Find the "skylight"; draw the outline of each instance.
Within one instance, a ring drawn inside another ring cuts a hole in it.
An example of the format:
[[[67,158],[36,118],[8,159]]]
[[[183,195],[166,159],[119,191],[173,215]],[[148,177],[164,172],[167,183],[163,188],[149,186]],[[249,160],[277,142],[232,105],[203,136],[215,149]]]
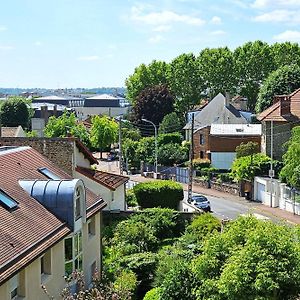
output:
[[[18,207],[18,203],[5,193],[4,192],[0,190],[0,205],[1,205],[5,208],[9,210],[13,210],[17,208]]]
[[[39,168],[38,171],[48,178],[53,180],[57,180],[60,179],[60,178],[50,171],[48,168],[44,167],[43,168]]]

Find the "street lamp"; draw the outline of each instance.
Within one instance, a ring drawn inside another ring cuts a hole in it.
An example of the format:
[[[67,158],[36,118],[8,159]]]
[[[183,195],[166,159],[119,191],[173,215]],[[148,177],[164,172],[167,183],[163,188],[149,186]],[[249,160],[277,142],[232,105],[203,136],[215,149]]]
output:
[[[142,121],[149,123],[153,125],[155,130],[155,170],[156,176],[155,176],[157,179],[158,167],[158,156],[157,141],[157,127],[152,121],[142,118]]]

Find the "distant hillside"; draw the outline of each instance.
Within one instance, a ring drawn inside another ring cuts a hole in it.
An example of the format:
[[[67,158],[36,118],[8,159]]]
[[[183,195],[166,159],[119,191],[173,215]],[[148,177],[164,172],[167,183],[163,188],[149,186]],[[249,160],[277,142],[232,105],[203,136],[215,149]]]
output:
[[[26,89],[22,88],[0,88],[0,94],[11,95],[18,95],[24,92],[37,92],[41,94],[48,95],[55,93],[55,94],[61,92],[61,93],[70,94],[104,94],[102,93],[111,94],[125,94],[126,90],[125,88],[121,87],[101,87],[96,88],[93,88],[89,89],[85,88],[65,89],[54,89],[34,88],[30,88]]]

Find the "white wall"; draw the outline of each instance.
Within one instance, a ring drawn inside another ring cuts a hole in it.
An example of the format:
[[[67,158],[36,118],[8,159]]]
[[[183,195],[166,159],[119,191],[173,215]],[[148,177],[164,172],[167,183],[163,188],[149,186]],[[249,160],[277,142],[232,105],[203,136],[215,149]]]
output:
[[[74,108],[79,119],[85,119],[89,116],[98,115],[105,115],[109,116],[114,117],[128,113],[129,109],[128,107],[81,107],[76,107]]]
[[[234,152],[211,152],[211,163],[213,167],[220,169],[230,169],[232,164],[232,163],[236,157],[236,153]]]
[[[126,210],[125,199],[125,186],[124,184],[120,186],[114,191],[111,190],[104,186],[85,176],[80,173],[75,171],[74,176],[76,178],[82,179],[86,187],[88,188],[97,195],[99,195],[107,202],[107,206],[103,209],[106,210],[119,210],[123,211]]]

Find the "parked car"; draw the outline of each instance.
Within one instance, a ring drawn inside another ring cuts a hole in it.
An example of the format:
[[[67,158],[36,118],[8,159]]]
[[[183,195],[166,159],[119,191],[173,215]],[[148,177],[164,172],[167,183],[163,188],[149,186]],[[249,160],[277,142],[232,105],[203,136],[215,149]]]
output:
[[[205,196],[201,195],[193,195],[191,201],[192,199],[191,203],[198,208],[203,210],[204,211],[209,212],[211,211],[210,202]]]

